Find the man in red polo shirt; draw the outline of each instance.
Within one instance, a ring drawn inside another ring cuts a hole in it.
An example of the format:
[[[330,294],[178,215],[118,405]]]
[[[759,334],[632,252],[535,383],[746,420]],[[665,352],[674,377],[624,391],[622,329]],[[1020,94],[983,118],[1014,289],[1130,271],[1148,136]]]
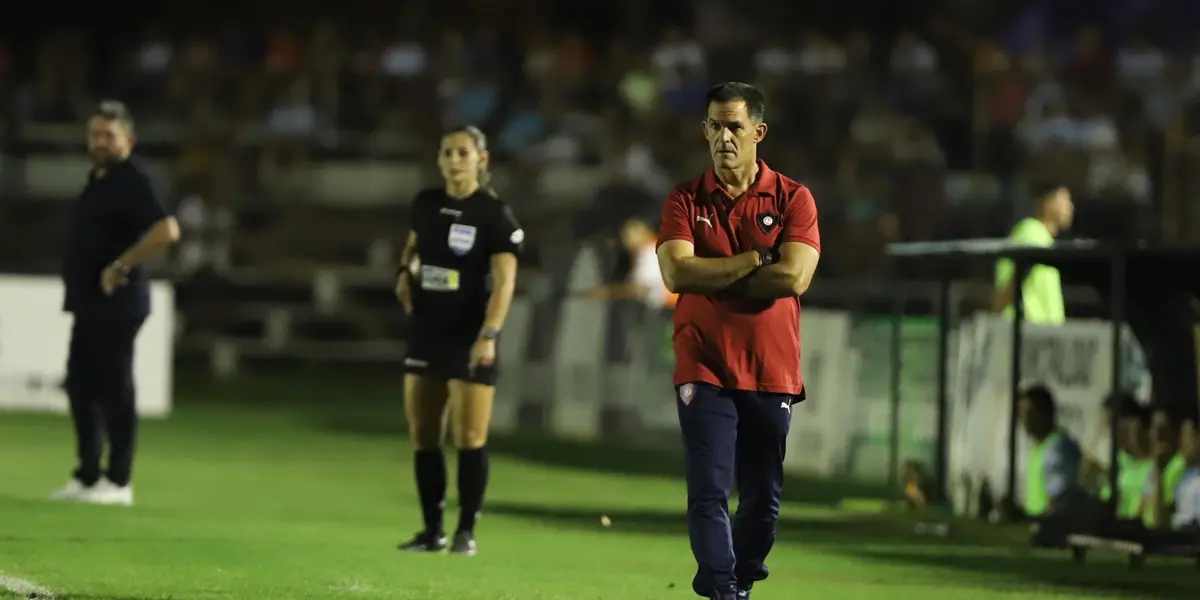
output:
[[[800,369],[799,298],[808,288],[819,259],[820,245],[815,204],[809,189],[773,171],[757,157],[757,146],[766,136],[763,93],[748,84],[732,82],[714,86],[707,94],[707,115],[703,125],[715,166],[698,178],[672,190],[665,204],[656,250],[667,289],[678,294],[674,327],[675,373],[678,413],[684,440],[688,491],[688,521],[692,550],[699,567],[692,588],[703,597],[718,600],[748,599],[752,584],[767,577],[766,558],[774,542],[782,489],[784,453],[793,403],[805,399]],[[736,472],[739,505],[731,526],[727,507]]]

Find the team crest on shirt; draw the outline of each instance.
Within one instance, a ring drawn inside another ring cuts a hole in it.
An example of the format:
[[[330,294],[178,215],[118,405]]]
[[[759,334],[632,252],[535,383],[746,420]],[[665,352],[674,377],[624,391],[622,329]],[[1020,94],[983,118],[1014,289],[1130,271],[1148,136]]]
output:
[[[770,232],[780,225],[781,218],[779,214],[770,212],[760,213],[756,218],[756,222],[761,231],[768,233]]]
[[[448,246],[453,253],[458,256],[463,256],[470,252],[475,243],[477,235],[477,229],[475,226],[465,225],[455,223],[450,226],[448,237]]]
[[[688,383],[680,386],[679,389],[679,396],[680,400],[685,406],[690,404],[694,396],[695,389],[693,383]]]

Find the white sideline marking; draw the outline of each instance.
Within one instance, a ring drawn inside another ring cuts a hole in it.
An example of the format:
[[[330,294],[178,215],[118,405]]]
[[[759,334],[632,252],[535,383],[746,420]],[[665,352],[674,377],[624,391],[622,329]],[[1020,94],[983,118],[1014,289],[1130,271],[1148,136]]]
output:
[[[4,590],[19,597],[31,600],[53,600],[57,597],[52,591],[29,580],[0,573],[0,590]]]

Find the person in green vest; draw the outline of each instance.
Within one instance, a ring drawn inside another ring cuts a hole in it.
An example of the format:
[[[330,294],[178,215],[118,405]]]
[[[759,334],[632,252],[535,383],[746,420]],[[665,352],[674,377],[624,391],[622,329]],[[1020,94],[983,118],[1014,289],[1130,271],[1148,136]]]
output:
[[[1146,527],[1152,529],[1164,529],[1170,527],[1172,514],[1176,499],[1176,492],[1188,468],[1188,458],[1180,449],[1180,437],[1182,420],[1174,418],[1166,407],[1156,407],[1151,422],[1151,434],[1154,465],[1144,486],[1141,510],[1141,516]]]
[[[1113,438],[1112,431],[1112,422],[1114,410],[1119,413],[1122,421],[1132,414],[1126,400],[1128,396],[1123,394],[1112,394],[1103,401],[1098,423],[1099,427],[1092,431],[1093,437],[1089,442],[1079,441],[1084,453],[1080,476],[1081,487],[1099,496],[1104,492],[1112,492],[1104,489],[1110,464]]]
[[[1200,445],[1195,420],[1190,418],[1184,421],[1181,427],[1180,442],[1180,453],[1184,458],[1186,467],[1175,490],[1175,510],[1172,520],[1173,528],[1200,534]]]
[[[1050,390],[1044,386],[1039,385],[1028,388],[1022,393],[1019,405],[1019,416],[1022,427],[1034,444],[1029,452],[1025,472],[1025,490],[1023,508],[1024,513],[1031,518],[1042,519],[1066,508],[1069,500],[1079,488],[1078,483],[1082,459],[1082,453],[1076,441],[1058,425],[1056,403]]]
[[[1064,185],[1054,184],[1037,190],[1037,204],[1034,216],[1023,219],[1016,224],[1009,235],[1009,240],[1016,244],[1050,248],[1058,235],[1069,228],[1073,219],[1074,207],[1069,190]],[[1026,322],[1041,324],[1062,324],[1066,318],[1060,273],[1056,268],[1043,265],[1035,265],[1029,271],[1022,288],[1024,318]],[[992,309],[1010,318],[1013,316],[1014,282],[1014,262],[1007,259],[997,261],[995,272],[995,291],[992,302]]]
[[[1110,404],[1118,413],[1118,429],[1117,436],[1118,450],[1117,515],[1120,520],[1135,520],[1139,518],[1143,501],[1143,490],[1154,466],[1152,458],[1150,434],[1150,412],[1128,394],[1118,394],[1110,399]],[[1106,471],[1100,488],[1100,499],[1106,502],[1110,500],[1112,491]]]

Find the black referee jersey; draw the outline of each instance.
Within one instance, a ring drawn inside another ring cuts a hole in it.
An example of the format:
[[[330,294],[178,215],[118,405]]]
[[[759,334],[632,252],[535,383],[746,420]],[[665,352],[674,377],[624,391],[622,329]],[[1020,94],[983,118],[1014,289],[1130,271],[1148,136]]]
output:
[[[451,198],[441,187],[419,192],[412,203],[412,226],[417,236],[417,257],[419,264],[412,286],[413,309],[410,342],[439,345],[459,345],[466,349],[477,339],[491,294],[490,259],[495,254],[510,253],[519,256],[524,240],[524,233],[509,207],[501,200],[482,189],[464,199]]]

